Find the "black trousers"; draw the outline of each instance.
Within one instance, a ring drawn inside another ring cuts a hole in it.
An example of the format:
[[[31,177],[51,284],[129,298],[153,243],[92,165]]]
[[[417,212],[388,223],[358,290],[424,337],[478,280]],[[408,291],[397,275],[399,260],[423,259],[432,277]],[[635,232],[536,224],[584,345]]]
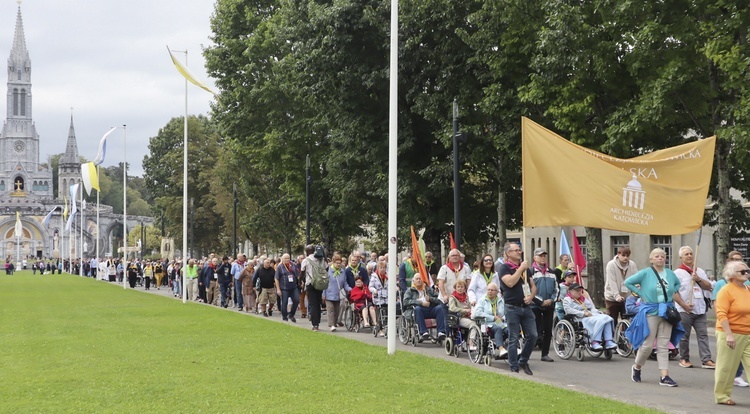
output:
[[[307,310],[312,326],[316,327],[320,325],[321,313],[322,291],[317,290],[311,285],[307,285],[307,294],[308,306]]]
[[[550,344],[552,336],[553,320],[555,313],[554,306],[547,309],[535,308],[532,308],[536,318],[537,332],[540,343],[540,347],[542,356],[547,356],[549,353]]]

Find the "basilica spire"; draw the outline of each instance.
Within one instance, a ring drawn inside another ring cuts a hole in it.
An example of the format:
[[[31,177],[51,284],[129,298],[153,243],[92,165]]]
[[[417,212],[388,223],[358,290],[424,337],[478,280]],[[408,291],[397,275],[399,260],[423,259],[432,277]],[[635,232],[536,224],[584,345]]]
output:
[[[80,162],[77,146],[77,142],[75,132],[72,113],[70,123],[70,124],[65,153],[60,160],[60,164],[79,164]]]
[[[20,2],[19,3],[14,35],[13,44],[8,62],[9,70],[12,68],[16,70],[12,72],[22,71],[22,73],[26,72],[30,72],[30,68],[31,64],[29,54],[26,46]],[[28,83],[29,79],[22,79]]]

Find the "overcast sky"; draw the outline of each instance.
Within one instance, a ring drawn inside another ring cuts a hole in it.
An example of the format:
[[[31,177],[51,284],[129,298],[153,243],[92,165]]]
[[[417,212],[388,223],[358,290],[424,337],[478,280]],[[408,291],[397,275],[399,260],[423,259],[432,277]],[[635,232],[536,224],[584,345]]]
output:
[[[203,46],[210,44],[210,19],[214,5],[213,0],[130,0],[124,1],[62,0],[25,0],[21,5],[26,44],[31,59],[32,113],[40,140],[40,162],[51,155],[64,152],[70,123],[71,107],[80,155],[93,161],[101,136],[113,126],[127,125],[127,157],[131,175],[142,175],[142,159],[148,152],[147,143],[171,118],[184,115],[184,78],[176,71],[167,53],[167,45],[173,50],[188,50],[188,68],[198,78],[213,87],[213,82],[207,77],[201,52]],[[0,59],[7,61],[13,40],[18,4],[16,0],[0,0]],[[212,95],[190,84],[188,91],[188,114],[209,114]],[[123,161],[121,128],[110,136],[105,167]],[[1,99],[0,114],[5,122],[7,99]],[[0,72],[3,86],[7,81],[7,69]],[[184,54],[177,55],[184,63]],[[5,85],[3,95],[8,91]]]

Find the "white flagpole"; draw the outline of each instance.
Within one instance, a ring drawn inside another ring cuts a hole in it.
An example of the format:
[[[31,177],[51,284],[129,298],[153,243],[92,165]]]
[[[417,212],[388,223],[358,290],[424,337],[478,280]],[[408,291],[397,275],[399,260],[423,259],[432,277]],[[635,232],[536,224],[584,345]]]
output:
[[[62,264],[64,261],[64,238],[65,240],[64,233],[64,214],[63,214],[65,206],[64,205],[61,211],[61,224],[59,232],[59,243],[60,243],[58,247],[60,254],[60,255],[59,259]]]
[[[176,276],[181,278],[182,296],[183,304],[187,302],[187,291],[185,287],[184,269],[187,264],[187,216],[188,212],[187,208],[188,198],[188,81],[185,77],[185,109],[184,122],[183,153],[183,192],[182,209],[183,215],[182,238],[182,264],[180,267],[180,275]],[[188,63],[188,50],[174,52],[185,53],[185,66],[187,69]]]
[[[83,194],[85,190],[81,182],[81,194],[80,198],[81,202],[81,215],[80,220],[81,218],[80,239],[80,246],[81,248],[79,252],[80,261],[79,262],[79,276],[84,276],[83,273],[83,228],[85,211],[85,207],[83,199]]]
[[[388,321],[388,332],[387,351],[389,355],[395,354],[396,345],[396,295],[397,269],[396,265],[397,251],[397,182],[398,120],[398,16],[398,0],[391,0],[390,41],[390,94],[389,117],[389,169],[388,226],[388,251],[389,255],[388,272],[389,277],[388,288]]]
[[[127,183],[127,169],[126,146],[126,125],[123,125],[124,134],[123,135],[123,155],[124,159],[123,166],[123,258],[124,256],[123,265],[123,288],[127,289],[127,273],[128,267],[127,258],[127,249],[128,245],[127,238],[127,201],[126,197]]]
[[[101,275],[98,274],[98,264],[101,259],[100,258],[99,244],[100,240],[100,214],[99,210],[100,206],[100,190],[97,190],[97,199],[96,222],[96,246],[97,278],[101,278]],[[100,169],[98,164],[97,166],[97,181],[100,176]]]

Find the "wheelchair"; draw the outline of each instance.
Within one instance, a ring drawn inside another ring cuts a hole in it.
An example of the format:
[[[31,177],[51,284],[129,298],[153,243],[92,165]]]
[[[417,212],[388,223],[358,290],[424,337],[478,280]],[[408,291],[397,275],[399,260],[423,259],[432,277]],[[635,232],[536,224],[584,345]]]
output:
[[[554,327],[553,332],[554,346],[556,354],[561,358],[567,360],[571,358],[575,352],[578,361],[584,361],[584,349],[591,357],[598,357],[603,354],[606,360],[611,360],[614,351],[610,349],[593,350],[591,346],[591,341],[588,333],[581,322],[573,315],[565,315]]]
[[[625,318],[620,319],[617,324],[614,333],[614,339],[617,345],[617,353],[624,358],[634,355],[637,351],[629,341],[625,335],[625,333],[631,324],[631,318],[635,315],[625,315]],[[679,354],[679,349],[670,343],[668,356],[670,360],[674,360],[678,358]],[[648,358],[652,360],[657,360],[657,351],[655,346]]]
[[[344,310],[344,314],[342,318],[344,322],[346,329],[351,332],[359,332],[363,329],[370,329],[374,326],[365,327],[363,319],[361,314],[361,310],[357,310],[354,303],[350,302],[348,306],[346,306]],[[377,330],[373,329],[373,333],[377,334]]]
[[[444,349],[447,355],[458,357],[461,351],[465,352],[467,348],[465,339],[468,333],[468,329],[461,328],[459,322],[461,318],[457,315],[452,313],[448,313],[446,319],[446,328],[447,326],[446,338],[444,342]]]
[[[397,316],[397,334],[400,342],[405,345],[410,343],[415,347],[421,342],[425,340],[420,341],[419,329],[415,319],[413,309],[409,312],[405,312],[404,314]],[[425,323],[429,336],[426,340],[434,344],[442,344],[443,340],[438,339],[437,330],[437,324],[436,319],[425,319]]]
[[[614,340],[617,345],[616,351],[621,357],[626,358],[633,354],[633,348],[631,344],[625,335],[625,333],[630,326],[631,322],[630,319],[621,318],[618,322],[615,328],[614,333]],[[634,315],[625,315],[631,317]]]
[[[483,363],[487,366],[491,366],[495,356],[497,348],[484,318],[474,318],[475,325],[470,328],[467,335],[467,355],[470,361],[474,363]],[[521,331],[518,340],[517,353],[520,354],[524,346],[525,338],[523,331]],[[509,348],[509,339],[510,335],[506,333],[504,336],[504,346],[507,351]],[[506,357],[500,359],[508,358],[506,353]]]
[[[373,335],[377,337],[379,331],[383,331],[387,338],[388,316],[388,309],[387,305],[376,305],[376,311],[377,321],[372,331]],[[397,292],[396,303],[396,314],[397,318],[402,314],[402,310],[400,294]]]

